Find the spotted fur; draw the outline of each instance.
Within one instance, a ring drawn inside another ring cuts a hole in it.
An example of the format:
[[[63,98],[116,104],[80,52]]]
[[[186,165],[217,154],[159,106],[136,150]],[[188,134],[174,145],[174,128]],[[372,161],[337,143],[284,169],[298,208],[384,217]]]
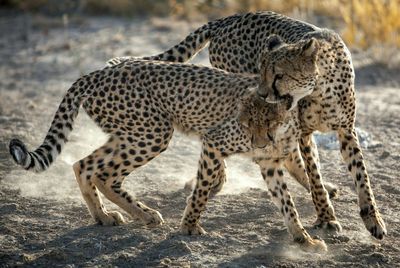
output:
[[[166,149],[175,128],[201,136],[203,145],[196,184],[187,204],[181,225],[182,233],[193,234],[205,232],[199,224],[200,213],[205,209],[209,194],[213,187],[219,187],[220,177],[224,172],[224,159],[232,154],[245,153],[254,158],[266,172],[267,179],[272,195],[281,210],[289,230],[293,237],[309,250],[326,250],[325,244],[321,241],[311,238],[302,226],[286,185],[283,181],[282,171],[285,160],[298,150],[297,141],[300,136],[299,120],[296,109],[288,110],[298,96],[294,94],[277,103],[267,103],[259,97],[262,91],[259,85],[260,77],[228,73],[217,69],[186,64],[145,61],[127,61],[120,64],[96,71],[77,80],[68,91],[62,101],[43,144],[33,152],[28,151],[25,145],[17,139],[10,142],[10,152],[18,164],[29,170],[42,171],[50,165],[40,163],[51,163],[49,156],[54,160],[54,150],[59,153],[81,105],[86,112],[109,137],[106,143],[91,154],[74,164],[73,168],[83,197],[94,220],[102,225],[117,225],[126,221],[118,211],[107,211],[100,198],[99,192],[123,209],[134,218],[140,219],[146,225],[158,225],[163,223],[163,218],[159,212],[134,199],[123,187],[123,181],[132,171],[150,161]],[[317,42],[313,40],[294,45],[284,44],[290,47],[290,54],[297,55],[290,60],[303,61],[308,68],[303,73],[303,79],[308,81],[293,81],[285,86],[296,92],[304,87],[304,82],[314,84],[318,75],[314,58],[308,54],[309,42]],[[271,48],[271,56],[276,48]]]
[[[188,61],[209,42],[209,56],[212,66],[231,72],[256,74],[260,72],[259,66],[263,59],[269,61],[267,71],[263,95],[269,100],[282,96],[280,88],[291,79],[286,70],[293,68],[288,64],[277,64],[277,58],[262,56],[267,47],[281,42],[276,38],[272,43],[267,41],[271,35],[275,35],[287,43],[296,43],[314,38],[323,42],[317,61],[320,76],[311,94],[301,99],[298,106],[303,132],[300,144],[301,153],[305,162],[307,172],[310,182],[313,200],[317,211],[316,226],[333,226],[338,230],[342,229],[335,219],[334,211],[322,180],[317,150],[311,134],[317,130],[322,132],[333,131],[337,132],[341,145],[341,152],[344,160],[353,178],[359,201],[360,213],[366,227],[375,238],[382,239],[386,232],[386,228],[378,210],[355,129],[355,107],[356,103],[354,85],[354,71],[350,53],[345,44],[337,34],[327,29],[321,29],[313,25],[272,12],[259,12],[231,16],[208,23],[187,36],[183,41],[162,53],[148,58],[169,61]],[[291,175],[304,177],[301,166],[297,168],[293,161],[289,163]],[[108,64],[115,64],[131,58],[129,57],[111,59]],[[280,57],[285,57],[285,49],[283,49]],[[332,189],[333,195],[337,189]],[[298,65],[300,73],[302,68]]]

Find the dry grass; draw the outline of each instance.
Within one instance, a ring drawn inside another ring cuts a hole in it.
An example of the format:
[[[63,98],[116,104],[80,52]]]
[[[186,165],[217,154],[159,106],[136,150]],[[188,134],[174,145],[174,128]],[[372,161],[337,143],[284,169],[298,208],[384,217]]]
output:
[[[169,2],[174,3],[176,15],[192,18],[193,16],[192,12],[197,11],[210,16],[222,16],[234,13],[241,12],[261,10],[271,10],[285,14],[303,14],[303,17],[311,17],[314,15],[319,15],[326,16],[340,21],[344,24],[344,29],[342,35],[348,45],[358,47],[363,49],[374,46],[384,44],[393,47],[400,48],[400,0],[319,0],[288,0],[284,1],[272,0],[232,0],[182,1],[174,0]],[[186,2],[197,3],[197,8],[192,4],[190,5]]]
[[[366,48],[375,45],[379,45],[383,44],[391,46],[400,47],[400,0],[389,0],[385,1],[379,0],[351,0],[349,4],[341,7],[341,13],[346,25],[346,28],[343,34],[343,38],[350,44],[355,45],[362,48]]]
[[[84,9],[88,12],[96,14],[107,14],[127,16],[131,16],[144,14],[148,14],[160,16],[164,16],[169,15],[171,10],[170,5],[168,0],[111,0],[85,0],[84,5]]]
[[[118,16],[156,15],[161,16],[172,16],[185,19],[213,19],[235,13],[260,10],[270,10],[289,15],[296,14],[306,18],[310,18],[315,15],[320,15],[338,21],[344,25],[342,35],[345,41],[350,47],[367,48],[384,45],[396,49],[400,48],[400,0],[292,0],[167,0],[82,0],[78,1],[68,0],[63,1],[49,0],[9,0],[16,6],[25,10],[38,10],[42,7],[47,10],[59,10],[66,6],[76,5],[76,9],[94,14],[110,14]]]

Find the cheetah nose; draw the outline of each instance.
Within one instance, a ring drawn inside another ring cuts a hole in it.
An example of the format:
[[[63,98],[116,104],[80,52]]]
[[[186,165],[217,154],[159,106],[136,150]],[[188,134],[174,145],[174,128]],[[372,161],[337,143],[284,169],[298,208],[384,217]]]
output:
[[[252,143],[254,148],[263,149],[268,145],[267,141],[266,140],[259,137],[256,137],[254,134],[252,137]]]
[[[268,93],[261,93],[258,91],[257,90],[257,94],[262,100],[266,100],[268,96]]]

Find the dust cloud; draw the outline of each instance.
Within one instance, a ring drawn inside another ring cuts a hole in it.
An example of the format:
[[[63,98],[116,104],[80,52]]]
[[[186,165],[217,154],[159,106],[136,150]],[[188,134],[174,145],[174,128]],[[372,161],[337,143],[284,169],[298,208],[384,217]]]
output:
[[[6,175],[4,182],[12,188],[20,190],[21,194],[26,197],[39,197],[58,200],[67,199],[73,199],[80,200],[80,191],[75,179],[72,166],[75,162],[83,158],[106,142],[107,137],[86,114],[81,108],[68,142],[61,153],[51,167],[47,170],[38,174],[19,169],[15,169]],[[159,181],[158,186],[159,190],[177,191],[182,189],[187,181],[195,177],[197,173],[197,165],[200,154],[201,144],[199,138],[192,136],[188,137],[176,131],[167,151],[144,166],[132,172],[125,181],[126,189],[132,193],[139,191],[146,191],[145,185],[136,186],[135,180],[148,178]],[[239,194],[251,188],[261,188],[265,187],[257,166],[248,158],[241,156],[233,156],[227,160],[227,175],[228,181],[220,194]],[[40,145],[40,143],[29,146],[31,150]]]

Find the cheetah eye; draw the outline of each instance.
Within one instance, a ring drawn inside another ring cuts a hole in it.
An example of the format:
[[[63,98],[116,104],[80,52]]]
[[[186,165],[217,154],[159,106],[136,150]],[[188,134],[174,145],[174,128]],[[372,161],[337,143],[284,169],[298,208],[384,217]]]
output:
[[[277,74],[275,77],[276,80],[279,80],[283,78],[283,74]]]
[[[273,135],[272,135],[268,132],[267,131],[267,136],[270,141],[273,142],[274,142],[274,138]]]

